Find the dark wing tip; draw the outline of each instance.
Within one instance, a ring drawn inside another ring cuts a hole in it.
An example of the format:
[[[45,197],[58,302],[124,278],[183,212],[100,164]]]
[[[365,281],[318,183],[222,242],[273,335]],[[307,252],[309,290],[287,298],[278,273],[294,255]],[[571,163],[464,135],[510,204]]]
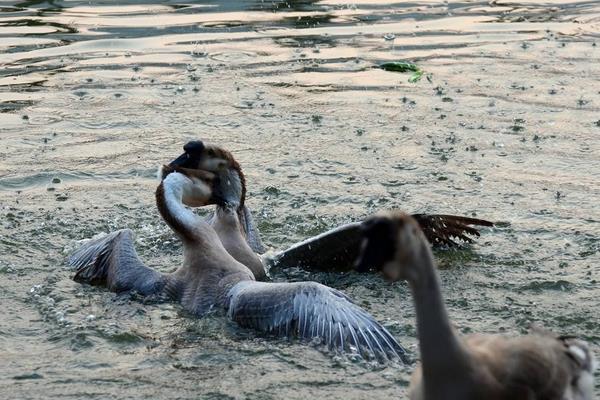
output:
[[[414,214],[413,217],[419,224],[428,240],[434,245],[439,245],[451,247],[461,247],[457,241],[467,243],[473,243],[473,238],[469,236],[480,237],[480,230],[476,227],[493,227],[494,223],[486,220],[461,216],[438,214],[431,215],[425,214]]]

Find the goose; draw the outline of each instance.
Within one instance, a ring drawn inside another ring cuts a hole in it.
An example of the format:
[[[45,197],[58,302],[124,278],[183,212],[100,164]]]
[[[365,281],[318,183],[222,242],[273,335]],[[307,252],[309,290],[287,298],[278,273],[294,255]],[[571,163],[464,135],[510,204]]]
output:
[[[104,286],[114,292],[137,292],[143,295],[179,302],[185,310],[199,318],[212,311],[223,310],[229,318],[240,326],[282,337],[296,337],[304,341],[320,341],[330,349],[340,353],[355,353],[369,359],[406,361],[407,357],[405,350],[391,334],[368,313],[340,291],[315,282],[274,283],[256,281],[253,273],[247,266],[238,261],[227,251],[214,228],[184,205],[201,206],[210,203],[215,195],[213,188],[219,179],[210,172],[180,167],[167,167],[164,178],[156,190],[156,202],[160,215],[183,243],[184,262],[174,273],[164,274],[145,266],[135,252],[132,231],[125,229],[84,243],[69,259],[69,263],[76,271],[74,278],[78,282]]]
[[[187,142],[184,146],[184,153],[171,162],[168,166],[195,169],[219,165],[219,160],[226,160],[226,164],[220,172],[209,168],[208,170],[220,176],[220,185],[227,193],[223,196],[216,196],[220,201],[210,222],[215,227],[221,226],[218,232],[227,249],[239,261],[249,266],[259,280],[265,277],[265,269],[275,268],[298,267],[318,271],[350,271],[357,256],[361,241],[361,221],[344,224],[293,245],[285,250],[263,255],[261,266],[248,252],[248,245],[254,253],[264,253],[265,249],[249,209],[245,206],[246,194],[246,180],[240,165],[229,151],[215,145],[205,144],[200,140]],[[438,248],[458,248],[461,242],[470,244],[473,240],[471,236],[477,237],[481,234],[476,227],[492,227],[493,223],[485,220],[461,216],[441,214],[420,214],[412,214],[428,239]],[[247,247],[238,241],[237,231],[233,227],[232,220],[236,215],[239,219],[243,236],[247,239]],[[243,257],[236,257],[236,248],[244,248]],[[225,211],[235,209],[236,213]]]
[[[248,267],[252,272],[257,280],[265,280],[267,277],[265,268],[258,254],[266,251],[253,220],[252,213],[245,203],[246,195],[246,179],[239,163],[235,160],[230,152],[216,146],[206,145],[201,141],[190,141],[184,145],[184,153],[166,166],[162,166],[159,170],[159,176],[164,178],[172,168],[203,169],[215,175],[218,185],[214,185],[214,194],[211,202],[215,204],[215,211],[205,219],[216,232],[225,248],[235,259]]]
[[[479,399],[512,400],[518,399],[573,400],[589,400],[593,398],[593,383],[594,359],[586,343],[573,337],[556,335],[539,329],[528,335],[517,337],[477,334],[461,337],[453,330],[444,304],[434,258],[427,240],[417,221],[408,215],[396,210],[379,213],[365,221],[362,226],[363,240],[356,267],[362,269],[373,267],[382,272],[391,281],[406,280],[410,286],[416,309],[418,338],[422,364],[414,371],[411,381],[409,398],[415,400],[460,399],[464,400]]]

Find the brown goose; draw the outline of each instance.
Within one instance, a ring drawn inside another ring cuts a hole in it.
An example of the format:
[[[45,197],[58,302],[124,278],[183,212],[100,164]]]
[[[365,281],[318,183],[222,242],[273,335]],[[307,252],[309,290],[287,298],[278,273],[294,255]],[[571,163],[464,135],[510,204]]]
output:
[[[220,170],[208,169],[220,178],[220,188],[221,196],[214,196],[218,201],[215,213],[209,222],[216,229],[226,248],[236,259],[249,267],[260,280],[264,275],[264,268],[256,262],[257,258],[254,253],[264,253],[264,248],[258,230],[255,226],[249,209],[245,206],[246,194],[246,179],[239,164],[229,151],[213,145],[206,145],[199,141],[190,141],[184,147],[184,153],[168,165],[193,169],[219,165],[218,160],[226,160],[227,166]],[[298,243],[283,251],[263,257],[263,264],[283,268],[292,266],[315,270],[351,270],[360,248],[361,237],[360,230],[361,222],[353,222],[335,228],[321,234]],[[480,219],[459,216],[438,214],[413,214],[413,218],[418,222],[426,236],[436,247],[459,247],[461,242],[472,243],[472,236],[479,236],[478,226],[494,226],[491,222]],[[240,224],[242,233],[253,252],[249,255],[248,248],[237,239]],[[237,216],[239,220],[239,225],[232,220]]]
[[[410,388],[410,398],[432,400],[442,399],[549,400],[591,400],[593,396],[593,378],[594,362],[592,354],[584,342],[570,337],[558,337],[546,332],[538,332],[519,337],[512,337],[496,335],[470,335],[461,339],[452,328],[444,305],[434,259],[425,235],[415,219],[401,212],[391,211],[375,215],[363,224],[363,244],[357,264],[358,268],[373,267],[382,271],[385,276],[394,281],[401,279],[406,280],[411,288],[416,309],[419,344],[421,355],[421,366],[414,372]]]
[[[162,169],[163,178],[171,168],[204,169],[216,175],[215,191],[212,200],[216,205],[214,213],[207,218],[207,222],[213,227],[225,248],[235,259],[248,267],[253,273],[257,280],[264,280],[267,276],[258,253],[264,253],[265,249],[253,220],[251,212],[245,203],[246,195],[246,180],[239,164],[228,151],[215,146],[206,145],[200,141],[190,141],[184,147],[184,153]]]
[[[233,257],[225,248],[216,231],[203,219],[184,206],[185,202],[198,206],[210,203],[215,194],[211,189],[219,180],[208,172],[171,166],[157,189],[156,194],[157,207],[164,220],[183,242],[184,260],[182,267],[172,274],[163,274],[144,265],[135,252],[131,231],[127,230],[118,231],[86,243],[70,257],[70,264],[76,268],[75,280],[97,285],[104,285],[114,292],[136,291],[144,295],[152,295],[178,301],[188,311],[200,317],[212,310],[224,310],[230,318],[241,326],[285,337],[296,336],[304,340],[319,339],[330,348],[343,352],[353,352],[380,360],[389,359],[405,359],[405,351],[392,335],[371,316],[341,292],[315,282],[277,283],[256,282],[252,271]],[[195,174],[201,174],[206,182],[202,182]]]

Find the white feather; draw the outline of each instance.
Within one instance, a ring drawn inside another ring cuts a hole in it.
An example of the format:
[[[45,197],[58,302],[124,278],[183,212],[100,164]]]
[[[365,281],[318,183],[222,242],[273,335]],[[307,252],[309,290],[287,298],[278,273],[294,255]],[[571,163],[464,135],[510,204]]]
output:
[[[178,222],[192,232],[197,224],[198,216],[188,209],[182,204],[182,199],[186,190],[190,190],[190,188],[193,184],[192,180],[180,173],[175,172],[168,175],[163,182],[165,202],[169,211]]]

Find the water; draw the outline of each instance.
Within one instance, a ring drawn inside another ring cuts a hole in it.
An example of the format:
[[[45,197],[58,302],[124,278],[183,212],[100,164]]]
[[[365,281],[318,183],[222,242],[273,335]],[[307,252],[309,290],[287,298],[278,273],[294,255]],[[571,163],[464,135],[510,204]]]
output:
[[[522,333],[533,321],[563,334],[580,334],[600,354],[599,274],[600,266],[600,4],[594,1],[444,2],[340,2],[332,1],[212,1],[185,3],[49,1],[1,2],[0,16],[0,297],[4,310],[0,325],[0,384],[4,398],[307,398],[398,398],[407,388],[411,367],[373,365],[325,354],[314,347],[264,337],[238,328],[216,315],[198,321],[173,304],[150,304],[74,283],[64,260],[79,239],[126,226],[136,231],[138,253],[150,266],[169,272],[181,263],[180,245],[158,216],[153,200],[155,167],[179,154],[186,140],[198,138],[230,148],[244,167],[249,185],[249,202],[268,246],[280,248],[344,222],[359,219],[380,208],[473,215],[501,222],[469,250],[439,254],[445,298],[453,320],[461,332]],[[276,280],[314,279],[344,290],[383,322],[416,357],[415,319],[406,284],[387,285],[379,277],[277,270]],[[406,82],[410,76],[371,68],[389,60],[413,60],[431,76],[415,84]]]

